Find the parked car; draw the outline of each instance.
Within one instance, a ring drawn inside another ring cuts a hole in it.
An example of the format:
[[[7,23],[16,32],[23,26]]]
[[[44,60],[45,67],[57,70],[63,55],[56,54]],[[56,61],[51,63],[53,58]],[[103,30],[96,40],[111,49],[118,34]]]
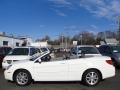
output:
[[[57,60],[46,61],[44,57],[49,53],[44,52],[46,53],[42,53],[40,56],[36,57],[30,61],[29,60],[27,61],[16,62],[11,65],[8,66],[4,73],[5,78],[6,80],[15,81],[17,85],[24,86],[29,84],[33,81],[81,81],[85,83],[86,85],[91,86],[97,85],[102,79],[110,78],[111,77],[115,76],[115,69],[113,65],[112,64],[112,59],[111,61],[110,57],[104,56],[91,56],[83,58],[79,58],[63,60],[61,59]]]
[[[101,45],[99,48],[99,50],[102,55],[111,57],[111,59],[112,59],[114,64],[116,67],[120,67],[120,45]]]
[[[71,50],[71,54],[73,54],[79,57],[80,55],[81,57],[81,53],[83,53],[87,55],[101,55],[98,49],[95,47],[91,45],[77,45],[79,46],[72,47]]]
[[[2,67],[3,58],[9,53],[12,48],[10,47],[0,47],[0,67]]]
[[[38,48],[30,47],[17,47],[13,49],[8,53],[8,56],[7,54],[3,60],[2,65],[3,70],[4,69],[8,68],[6,67],[8,66],[14,62],[21,60],[26,60],[27,59],[28,60],[40,54],[40,52]]]

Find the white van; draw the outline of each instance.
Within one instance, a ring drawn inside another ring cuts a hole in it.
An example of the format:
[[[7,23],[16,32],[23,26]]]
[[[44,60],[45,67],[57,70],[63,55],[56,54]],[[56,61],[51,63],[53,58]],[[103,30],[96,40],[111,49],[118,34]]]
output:
[[[11,64],[14,62],[22,60],[28,60],[40,54],[40,50],[34,47],[17,47],[12,50],[10,52],[3,60],[2,64],[2,68],[5,69]]]

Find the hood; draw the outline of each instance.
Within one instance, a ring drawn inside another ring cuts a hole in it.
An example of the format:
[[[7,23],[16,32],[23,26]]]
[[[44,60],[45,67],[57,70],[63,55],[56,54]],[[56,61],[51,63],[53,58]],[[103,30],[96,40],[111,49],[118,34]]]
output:
[[[5,56],[4,59],[5,60],[27,60],[31,58],[30,56],[25,56],[21,55],[23,56],[18,55],[20,56],[14,55],[7,55],[9,56]]]
[[[120,53],[114,53],[114,55],[118,56],[119,57],[120,57]]]
[[[113,56],[117,58],[120,58],[120,53],[113,53]]]
[[[20,64],[25,63],[23,64],[28,63],[34,62],[29,60],[25,59],[27,60],[16,61],[18,62],[14,62],[11,64]]]
[[[13,62],[12,65],[14,68],[26,68],[30,66],[31,67],[32,66],[34,62],[33,61],[25,60],[23,61],[21,61]]]

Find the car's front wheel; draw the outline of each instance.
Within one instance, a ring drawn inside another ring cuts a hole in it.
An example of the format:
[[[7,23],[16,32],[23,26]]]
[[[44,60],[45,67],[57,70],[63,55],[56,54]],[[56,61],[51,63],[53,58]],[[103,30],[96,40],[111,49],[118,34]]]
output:
[[[83,75],[82,80],[84,83],[85,84],[89,86],[94,86],[100,82],[101,78],[101,77],[100,73],[96,70],[87,70]]]
[[[24,86],[30,84],[32,80],[31,76],[29,72],[25,70],[20,70],[16,72],[14,76],[14,81],[15,81],[17,85]]]

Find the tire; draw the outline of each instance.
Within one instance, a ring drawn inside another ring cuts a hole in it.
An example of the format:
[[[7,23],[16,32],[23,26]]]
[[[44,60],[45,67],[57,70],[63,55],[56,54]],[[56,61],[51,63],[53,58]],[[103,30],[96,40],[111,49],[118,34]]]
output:
[[[114,58],[111,58],[113,62],[113,66],[114,65],[116,69],[120,69],[120,65],[118,64]]]
[[[14,82],[15,81],[17,85],[21,86],[25,86],[30,84],[32,81],[32,80],[31,76],[29,72],[25,70],[20,70],[16,72],[13,78],[14,78]]]
[[[91,69],[92,70],[87,70],[83,75],[82,79],[83,83],[87,85],[88,86],[93,86],[97,85],[100,81],[101,79],[101,75],[97,70]]]

